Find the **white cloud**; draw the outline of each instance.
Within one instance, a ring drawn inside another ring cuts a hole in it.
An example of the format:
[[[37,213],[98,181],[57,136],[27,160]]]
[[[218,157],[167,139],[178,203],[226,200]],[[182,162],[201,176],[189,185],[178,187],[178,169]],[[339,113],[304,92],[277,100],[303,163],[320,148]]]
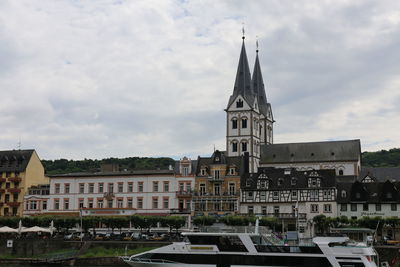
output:
[[[24,147],[37,149],[42,158],[98,158],[124,156],[176,156],[206,154],[211,152],[214,144],[220,149],[225,149],[225,115],[223,110],[232,91],[241,42],[241,24],[245,21],[247,50],[251,67],[255,56],[255,35],[260,39],[260,57],[267,87],[267,97],[272,102],[276,123],[275,142],[309,141],[361,137],[364,149],[370,150],[400,146],[397,136],[399,111],[398,101],[399,24],[399,1],[161,1],[93,1],[9,0],[0,2],[0,86],[2,94],[0,125],[0,148],[5,149],[15,148],[20,137]]]

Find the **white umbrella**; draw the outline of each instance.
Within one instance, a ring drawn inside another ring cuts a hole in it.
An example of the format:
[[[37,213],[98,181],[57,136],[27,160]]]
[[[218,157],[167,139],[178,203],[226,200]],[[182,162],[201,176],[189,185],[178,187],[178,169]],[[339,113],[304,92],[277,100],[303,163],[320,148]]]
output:
[[[22,226],[22,222],[23,221],[19,220],[19,224],[18,231],[19,235],[21,232],[23,227]]]
[[[52,220],[50,224],[50,231],[51,235],[53,235],[54,227],[54,221]]]
[[[18,233],[18,230],[13,228],[11,228],[7,226],[2,226],[4,227],[0,227],[0,233]]]
[[[21,233],[22,231],[22,233],[29,232],[45,232],[49,233],[52,231],[48,228],[44,228],[36,226],[33,227],[22,229]]]

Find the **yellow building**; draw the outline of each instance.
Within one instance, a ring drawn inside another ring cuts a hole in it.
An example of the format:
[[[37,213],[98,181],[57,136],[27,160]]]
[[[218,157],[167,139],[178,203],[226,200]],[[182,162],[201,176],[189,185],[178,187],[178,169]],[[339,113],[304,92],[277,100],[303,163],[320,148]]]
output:
[[[48,179],[44,174],[44,168],[35,150],[11,150],[9,151],[0,151],[0,216],[21,216],[24,208],[23,205],[24,196],[28,189],[33,185],[44,184],[48,183]]]

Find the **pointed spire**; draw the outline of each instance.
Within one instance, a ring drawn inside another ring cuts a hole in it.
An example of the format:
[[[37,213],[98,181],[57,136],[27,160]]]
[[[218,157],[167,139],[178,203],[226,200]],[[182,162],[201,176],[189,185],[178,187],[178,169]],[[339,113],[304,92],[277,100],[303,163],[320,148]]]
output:
[[[268,108],[267,98],[266,96],[264,84],[258,55],[259,50],[258,49],[258,39],[256,42],[257,51],[256,49],[256,58],[253,72],[252,83],[254,94],[257,98],[261,113],[267,116]]]
[[[253,92],[251,84],[251,76],[247,56],[244,41],[245,37],[244,36],[244,30],[243,28],[242,46],[237,71],[233,93],[229,102],[228,106],[235,100],[238,95],[240,95],[251,105],[253,104],[254,98]]]

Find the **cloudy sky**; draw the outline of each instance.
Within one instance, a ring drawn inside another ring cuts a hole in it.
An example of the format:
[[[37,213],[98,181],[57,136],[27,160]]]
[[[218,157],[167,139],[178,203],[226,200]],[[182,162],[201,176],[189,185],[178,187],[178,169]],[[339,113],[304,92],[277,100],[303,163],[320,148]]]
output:
[[[245,1],[95,0],[0,0],[0,146],[1,150],[18,148],[19,140],[22,148],[35,148],[43,159],[67,158],[71,159],[139,156],[169,156],[174,157],[208,155],[214,148],[225,149],[225,108],[233,87],[241,43],[241,29],[244,22],[246,33],[246,46],[251,69],[254,63],[256,35],[259,40],[260,58],[269,101],[272,105],[275,121],[275,143],[351,139],[361,139],[363,151],[372,151],[400,146],[400,1],[337,0],[333,1]]]

